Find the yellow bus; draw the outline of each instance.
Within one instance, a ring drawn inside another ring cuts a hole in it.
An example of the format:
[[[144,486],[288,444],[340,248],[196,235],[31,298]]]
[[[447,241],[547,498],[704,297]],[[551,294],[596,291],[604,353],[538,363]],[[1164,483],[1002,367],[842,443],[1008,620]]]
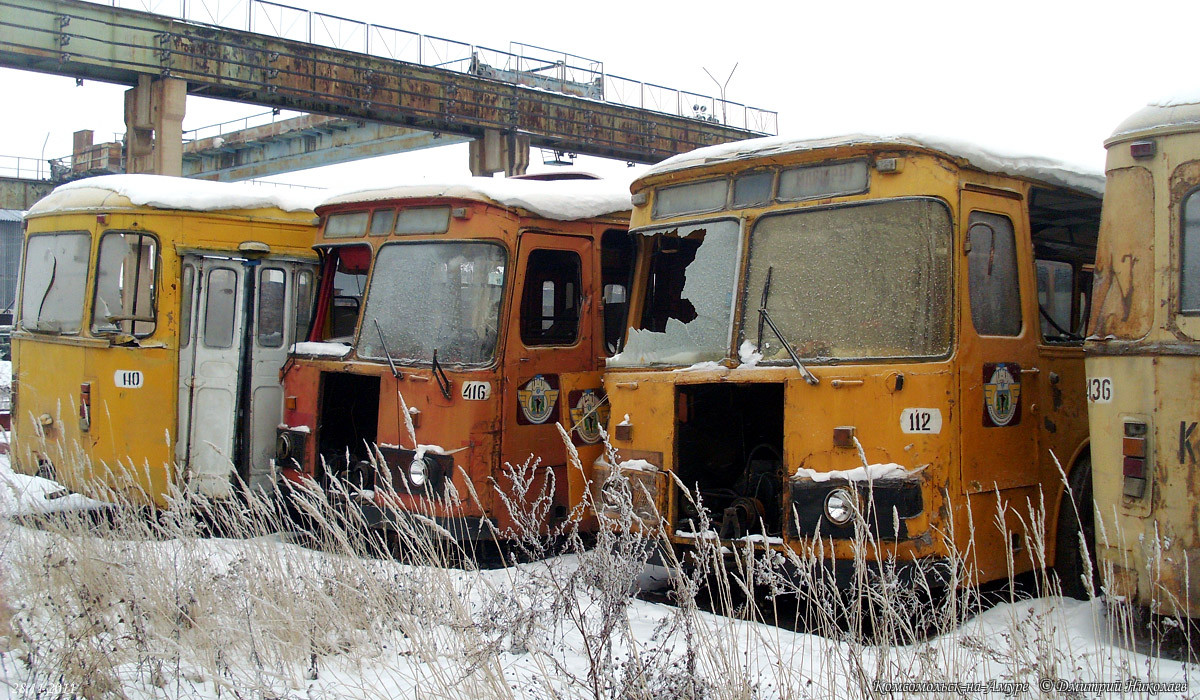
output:
[[[1200,98],[1166,101],[1145,108],[1126,119],[1107,141],[1107,182],[1096,266],[1095,300],[1086,344],[1089,411],[1094,442],[1094,494],[1100,518],[1096,555],[1109,594],[1123,597],[1160,615],[1200,618],[1200,519],[1197,515],[1197,460],[1200,456],[1200,277]]]
[[[1058,524],[1063,486],[1052,451],[1075,482],[1088,479],[1088,446],[1082,345],[1103,186],[1102,177],[1043,159],[1008,157],[964,144],[926,137],[855,136],[819,140],[763,139],[711,147],[665,160],[634,182],[631,227],[641,250],[631,295],[631,330],[621,354],[609,360],[605,379],[618,465],[598,464],[596,482],[615,469],[644,486],[653,503],[634,498],[650,526],[659,517],[682,549],[698,537],[750,541],[806,553],[820,539],[828,565],[849,574],[855,546],[855,513],[870,524],[872,560],[894,559],[901,569],[943,570],[953,552],[969,553],[974,581],[1005,578],[1010,552],[1018,574],[1032,568],[1029,504],[1046,498],[1049,562],[1079,556],[1071,532],[1079,523]],[[994,525],[1000,507],[1010,509],[1006,530]],[[602,488],[603,512],[619,506]],[[676,485],[698,493],[700,507]],[[702,506],[712,529],[700,529]]]
[[[286,411],[275,460],[285,478],[336,488],[335,483],[351,485],[369,525],[383,529],[425,522],[433,539],[451,538],[464,544],[525,535],[524,505],[512,510],[504,501],[528,486],[528,498],[548,497],[537,515],[539,531],[581,516],[594,528],[595,518],[580,511],[588,477],[570,464],[573,450],[589,465],[601,454],[601,433],[607,408],[600,382],[605,358],[618,350],[626,328],[627,295],[634,254],[627,234],[630,199],[627,184],[588,180],[549,182],[515,178],[500,180],[478,178],[459,183],[398,186],[339,195],[316,207],[322,222],[316,248],[322,256],[320,283],[309,342],[299,344],[284,373]]]
[[[82,180],[60,186],[28,211],[17,320],[13,334],[13,465],[22,472],[50,474],[74,490],[103,497],[113,492],[136,503],[166,507],[171,488],[185,488],[216,499],[230,496],[238,483],[267,488],[275,477],[259,468],[272,453],[283,402],[278,375],[294,337],[306,333],[314,288],[314,214],[306,196],[254,187],[147,175],[113,175]]]

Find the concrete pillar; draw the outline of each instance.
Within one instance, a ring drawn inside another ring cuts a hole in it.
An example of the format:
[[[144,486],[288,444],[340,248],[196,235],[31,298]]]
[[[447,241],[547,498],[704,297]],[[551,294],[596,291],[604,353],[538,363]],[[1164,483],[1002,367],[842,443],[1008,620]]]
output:
[[[469,148],[470,169],[473,176],[490,176],[497,172],[504,172],[506,176],[522,175],[526,172],[529,160],[530,146],[528,135],[489,129],[485,131],[484,137],[471,142]]]
[[[184,116],[187,90],[186,81],[173,78],[152,79],[148,76],[139,76],[138,85],[125,92],[126,154],[126,172],[182,176],[182,120]]]

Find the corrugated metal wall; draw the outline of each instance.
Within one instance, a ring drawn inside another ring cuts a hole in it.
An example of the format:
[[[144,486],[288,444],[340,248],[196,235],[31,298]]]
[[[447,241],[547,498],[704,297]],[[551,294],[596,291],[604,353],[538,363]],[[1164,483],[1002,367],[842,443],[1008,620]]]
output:
[[[14,311],[22,245],[22,212],[13,210],[0,210],[0,318],[8,318],[7,314]]]

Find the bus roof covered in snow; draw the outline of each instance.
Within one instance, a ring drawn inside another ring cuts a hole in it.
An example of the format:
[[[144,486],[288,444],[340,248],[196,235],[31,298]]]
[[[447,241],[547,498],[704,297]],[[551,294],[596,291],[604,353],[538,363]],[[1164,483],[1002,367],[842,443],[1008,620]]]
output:
[[[1104,177],[1100,172],[1048,158],[1009,153],[943,137],[909,134],[889,135],[850,134],[826,138],[804,139],[789,137],[765,137],[710,146],[666,159],[643,174],[642,181],[659,175],[731,161],[771,157],[837,147],[861,145],[879,147],[917,148],[938,153],[981,171],[1023,178],[1101,196],[1104,189]]]
[[[522,209],[544,218],[567,221],[599,217],[626,212],[631,209],[629,182],[625,180],[594,180],[542,181],[538,180],[473,178],[459,182],[415,184],[365,189],[331,197],[318,206],[322,208],[336,205],[378,201],[387,199],[454,198],[486,202],[512,209]]]

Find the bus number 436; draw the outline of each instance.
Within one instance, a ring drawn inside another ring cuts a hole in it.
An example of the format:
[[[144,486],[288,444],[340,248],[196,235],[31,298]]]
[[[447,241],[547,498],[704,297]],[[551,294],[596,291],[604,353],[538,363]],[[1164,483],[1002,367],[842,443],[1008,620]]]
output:
[[[1113,395],[1112,380],[1107,377],[1097,377],[1088,379],[1087,388],[1087,397],[1089,402],[1096,403],[1111,403]]]

